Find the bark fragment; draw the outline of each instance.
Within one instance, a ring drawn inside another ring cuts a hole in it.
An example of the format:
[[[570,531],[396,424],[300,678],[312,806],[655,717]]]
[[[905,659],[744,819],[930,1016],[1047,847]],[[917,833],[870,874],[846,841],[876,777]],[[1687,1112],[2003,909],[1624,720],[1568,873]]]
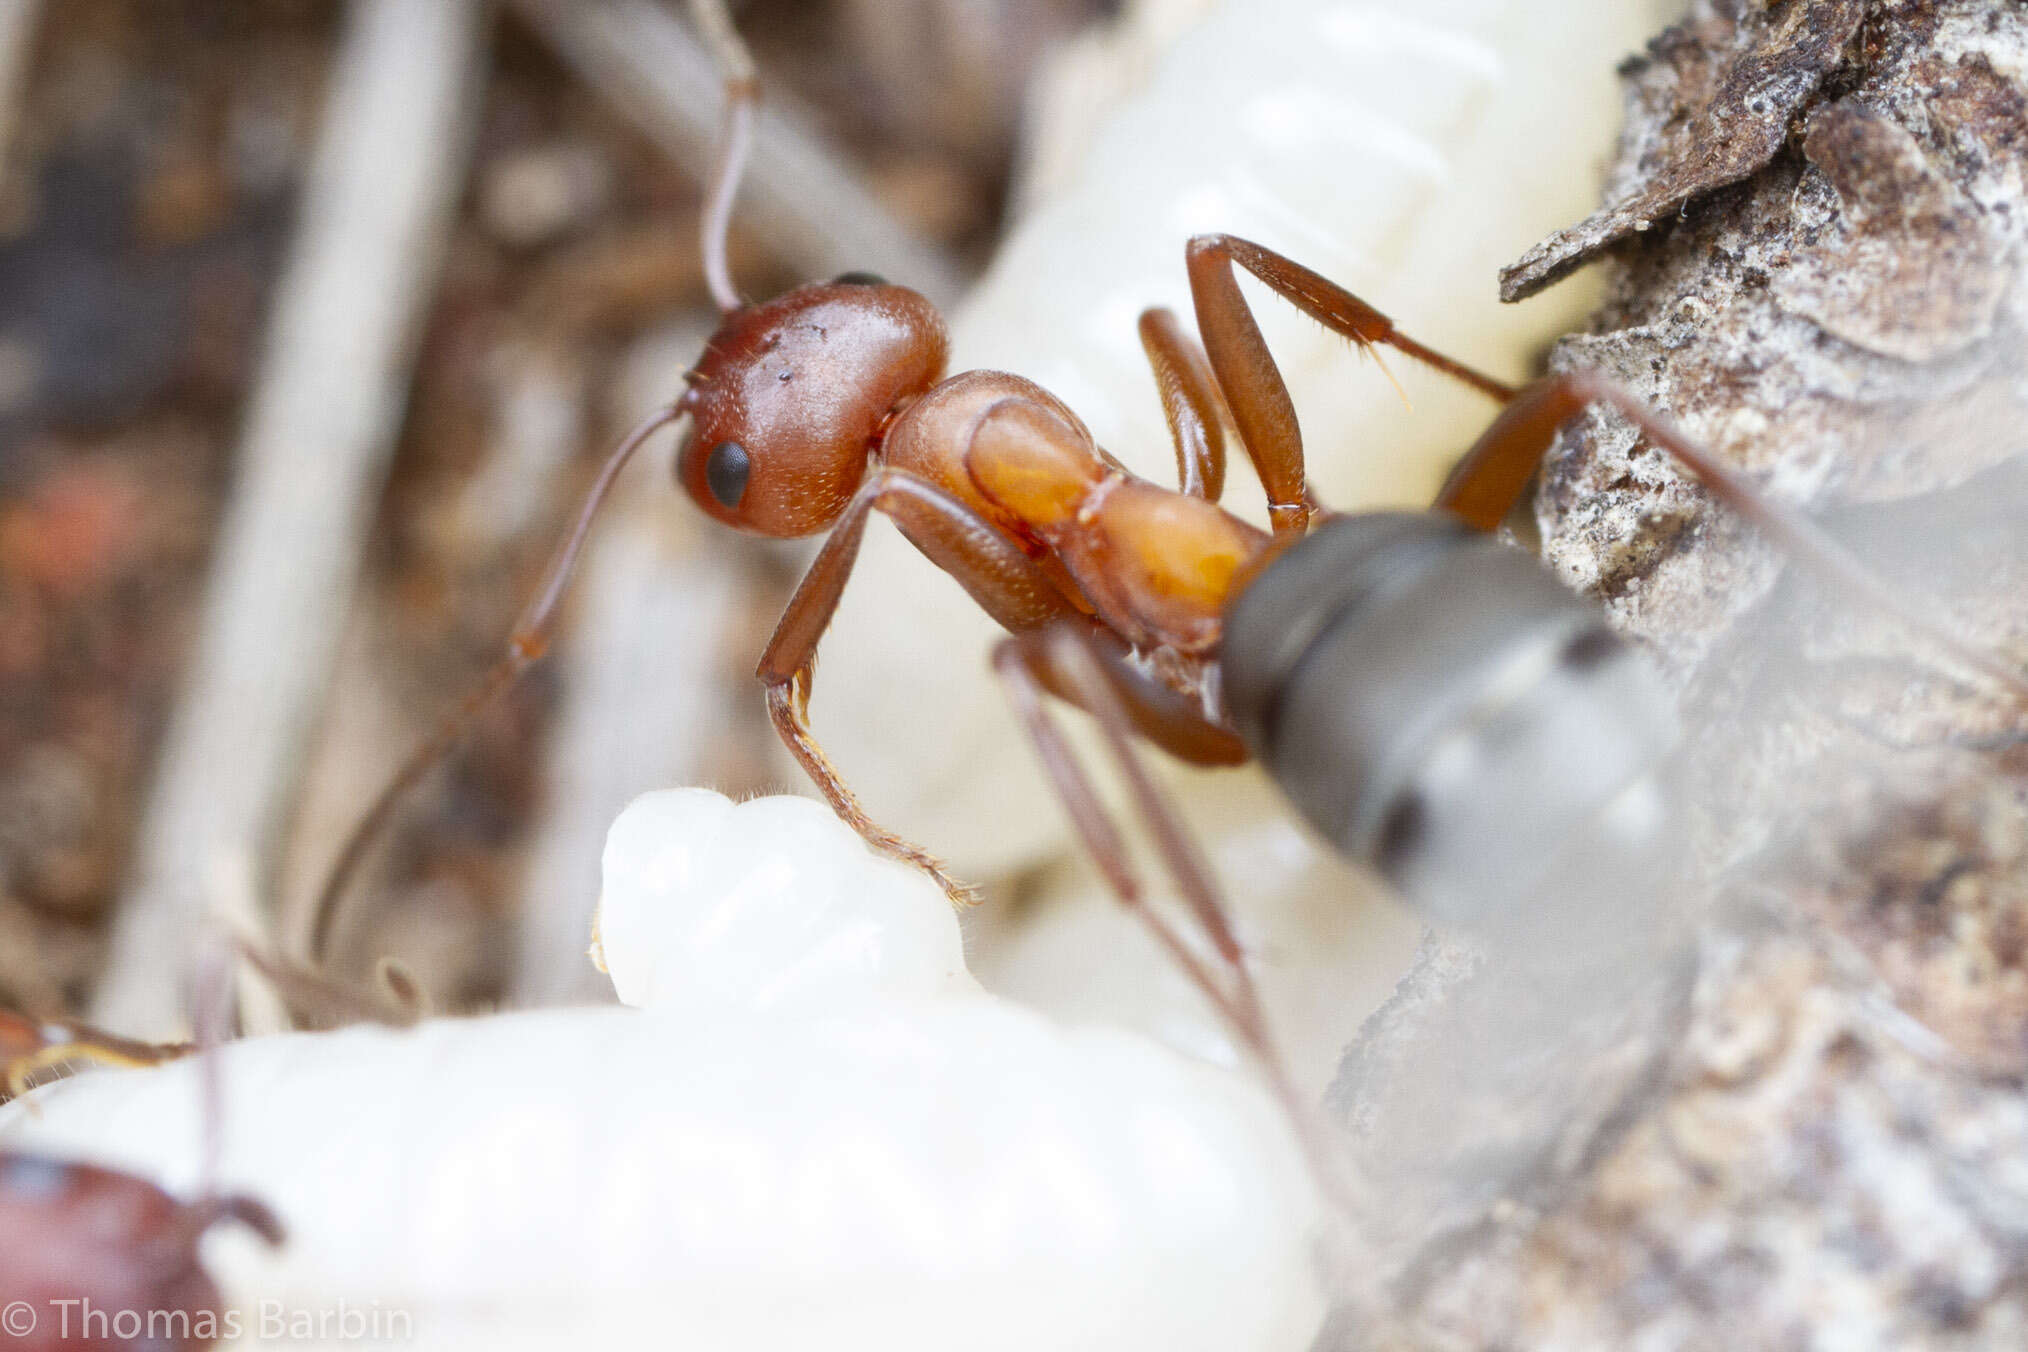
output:
[[[1502,299],[1518,301],[1560,279],[1614,242],[1650,228],[1693,199],[1749,176],[1768,162],[1787,139],[1793,117],[1819,89],[1854,36],[1865,7],[1860,0],[1736,0],[1732,4],[1707,6],[1703,17],[1668,31],[1626,68],[1637,113],[1631,119],[1609,205],[1577,225],[1549,236],[1501,274]]]

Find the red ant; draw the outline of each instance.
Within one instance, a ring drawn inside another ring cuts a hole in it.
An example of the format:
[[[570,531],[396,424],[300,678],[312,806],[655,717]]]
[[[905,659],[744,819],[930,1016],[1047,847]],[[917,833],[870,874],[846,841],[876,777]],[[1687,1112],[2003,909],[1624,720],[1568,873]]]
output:
[[[1367,354],[1385,346],[1477,390],[1503,407],[1439,491],[1431,511],[1479,532],[1492,531],[1516,503],[1563,422],[1593,402],[1612,404],[1723,500],[1820,574],[1888,609],[1969,664],[2021,691],[2022,679],[1900,602],[1808,521],[1774,504],[1627,393],[1590,373],[1557,374],[1518,390],[1412,340],[1367,302],[1277,252],[1231,235],[1199,235],[1184,250],[1202,348],[1166,309],[1143,313],[1139,328],[1177,452],[1176,490],[1137,477],[1099,447],[1070,408],[1020,376],[986,370],[947,375],[945,323],[922,295],[867,274],[848,274],[751,305],[738,296],[726,263],[726,232],[758,92],[749,61],[719,4],[693,0],[726,77],[727,127],[704,214],[705,271],[723,319],[674,402],[650,415],[611,453],[496,665],[401,769],[343,847],[315,907],[311,954],[322,954],[343,888],[400,795],[445,755],[474,717],[547,649],[559,601],[595,517],[618,473],[652,433],[687,416],[692,426],[675,463],[678,482],[705,513],[738,528],[785,539],[830,530],[757,666],[775,729],[836,812],[874,848],[921,866],[956,900],[970,895],[934,856],[873,822],[821,748],[807,719],[816,651],[851,571],[869,514],[879,511],[1018,640],[995,659],[1002,672],[1115,721],[1190,764],[1235,766],[1256,753],[1225,702],[1227,619],[1258,578],[1325,514],[1310,491],[1293,403],[1236,279],[1240,269]],[[1264,532],[1220,508],[1228,419],[1266,491],[1271,531]],[[1060,630],[1081,653],[1035,639]],[[1030,717],[1053,760],[1063,752]]]

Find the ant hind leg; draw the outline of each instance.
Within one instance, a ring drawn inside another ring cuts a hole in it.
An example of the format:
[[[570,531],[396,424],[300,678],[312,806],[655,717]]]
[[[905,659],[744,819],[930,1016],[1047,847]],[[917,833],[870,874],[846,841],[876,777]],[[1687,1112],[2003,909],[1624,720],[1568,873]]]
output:
[[[1960,663],[2028,703],[2028,677],[1981,646],[1968,641],[1931,617],[1933,609],[1903,595],[1870,569],[1807,516],[1772,499],[1633,394],[1593,371],[1555,373],[1524,390],[1505,407],[1448,477],[1432,506],[1454,513],[1479,530],[1492,530],[1515,504],[1564,422],[1594,402],[1612,406],[1702,483],[1714,498],[1756,527],[1813,576],[1836,591],[1889,616]]]

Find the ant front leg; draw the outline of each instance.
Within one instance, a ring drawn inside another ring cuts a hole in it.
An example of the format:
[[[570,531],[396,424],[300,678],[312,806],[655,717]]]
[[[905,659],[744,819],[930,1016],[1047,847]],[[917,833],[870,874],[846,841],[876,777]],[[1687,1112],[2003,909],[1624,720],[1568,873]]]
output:
[[[1565,421],[1593,403],[1610,404],[1693,475],[1719,501],[1763,532],[1819,581],[1891,617],[1967,667],[1982,674],[2022,700],[2028,700],[2028,678],[1980,646],[1963,639],[1930,617],[1935,609],[1904,597],[1806,516],[1775,501],[1624,388],[1589,370],[1552,375],[1527,388],[1511,401],[1451,473],[1433,504],[1481,530],[1493,530],[1513,507]]]
[[[1499,401],[1512,400],[1516,390],[1399,333],[1388,317],[1326,278],[1260,245],[1228,234],[1193,237],[1187,248],[1187,265],[1200,334],[1211,365],[1245,447],[1268,493],[1271,524],[1276,536],[1303,534],[1314,506],[1307,489],[1301,433],[1290,394],[1238,284],[1234,268],[1240,266],[1312,318],[1369,352],[1382,343]]]
[[[766,685],[770,717],[783,741],[839,817],[875,849],[914,864],[932,877],[957,904],[973,900],[972,889],[951,876],[939,859],[873,821],[821,749],[809,724],[808,709],[817,645],[830,622],[854,564],[870,512],[884,512],[929,559],[960,583],[979,605],[1002,626],[1019,633],[1077,617],[1077,610],[1027,553],[964,504],[927,480],[885,465],[875,470],[854,495],[792,598],[759,663],[757,674]]]

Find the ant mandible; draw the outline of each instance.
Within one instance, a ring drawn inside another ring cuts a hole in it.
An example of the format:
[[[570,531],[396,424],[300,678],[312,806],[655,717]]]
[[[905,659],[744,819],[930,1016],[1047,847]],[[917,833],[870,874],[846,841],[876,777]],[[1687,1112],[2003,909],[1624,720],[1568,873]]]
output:
[[[1445,482],[1432,508],[1488,532],[1513,508],[1563,421],[1595,401],[1614,405],[1708,488],[1815,572],[1895,614],[1966,663],[2020,691],[2019,675],[1942,630],[1884,588],[1808,520],[1773,503],[1626,392],[1588,372],[1554,374],[1519,390],[1412,340],[1367,302],[1279,253],[1231,235],[1198,235],[1184,251],[1201,348],[1163,308],[1143,313],[1139,328],[1176,450],[1179,485],[1173,490],[1136,476],[1098,446],[1073,411],[1016,374],[979,370],[948,376],[945,322],[918,292],[854,272],[748,305],[731,281],[725,240],[759,94],[752,64],[719,0],[692,0],[691,8],[725,75],[726,123],[701,231],[707,281],[724,317],[675,401],[646,418],[609,456],[497,663],[403,766],[345,843],[314,907],[310,953],[322,956],[344,887],[400,796],[447,753],[478,714],[547,649],[559,601],[593,522],[617,475],[652,433],[687,416],[692,426],[675,464],[678,482],[707,515],[744,530],[786,539],[831,530],[758,663],[773,726],[833,809],[873,847],[923,868],[957,901],[971,894],[934,855],[873,822],[817,742],[807,717],[816,650],[850,575],[869,515],[878,510],[1015,636],[1066,630],[1085,651],[1074,673],[1059,644],[1019,642],[1009,656],[1039,688],[1089,710],[1102,701],[1140,735],[1188,763],[1226,767],[1250,758],[1220,699],[1221,645],[1228,605],[1323,512],[1307,484],[1302,439],[1291,398],[1236,280],[1240,269],[1367,354],[1384,346],[1477,390],[1504,407]],[[1267,493],[1270,530],[1263,532],[1220,507],[1227,416]],[[1110,693],[1094,698],[1092,668]]]

